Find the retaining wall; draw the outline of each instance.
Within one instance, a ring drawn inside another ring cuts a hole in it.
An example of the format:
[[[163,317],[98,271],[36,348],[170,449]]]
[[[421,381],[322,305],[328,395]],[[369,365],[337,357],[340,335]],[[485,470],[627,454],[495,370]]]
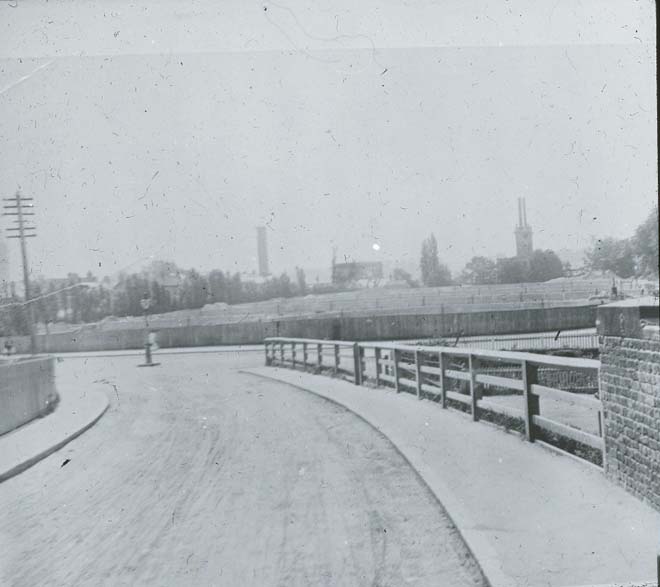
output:
[[[587,328],[593,327],[596,319],[596,305],[453,313],[370,315],[345,317],[288,318],[237,322],[224,324],[187,326],[158,329],[158,343],[162,348],[241,344],[260,344],[265,337],[275,336],[353,340],[357,341],[390,340],[447,336],[493,335]],[[144,329],[104,330],[100,327],[86,326],[79,331],[36,336],[39,352],[57,352],[135,349],[143,347],[145,336]],[[29,339],[25,337],[12,337],[17,352],[29,352]]]
[[[631,492],[660,510],[660,329],[656,326],[659,309],[657,304],[633,305],[628,303],[612,304],[602,307],[598,312],[598,330],[600,338],[600,393],[603,404],[605,448],[605,468],[607,475]]]
[[[57,399],[57,395],[55,387],[54,358],[50,357],[41,357],[32,359],[9,361],[0,360],[0,435],[8,432],[49,411]]]

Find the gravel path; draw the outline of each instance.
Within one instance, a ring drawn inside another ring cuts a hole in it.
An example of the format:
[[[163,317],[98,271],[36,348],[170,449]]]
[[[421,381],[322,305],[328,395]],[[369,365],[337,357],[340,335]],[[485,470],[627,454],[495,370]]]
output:
[[[110,411],[87,433],[21,475],[0,484],[0,584],[16,586],[51,585],[213,585],[240,586],[375,585],[485,585],[484,579],[441,507],[389,442],[350,412],[307,393],[236,372],[236,368],[259,364],[261,355],[232,353],[221,355],[162,356],[162,366],[151,369],[136,369],[136,358],[68,359],[58,365],[58,385],[103,386],[112,400]]]

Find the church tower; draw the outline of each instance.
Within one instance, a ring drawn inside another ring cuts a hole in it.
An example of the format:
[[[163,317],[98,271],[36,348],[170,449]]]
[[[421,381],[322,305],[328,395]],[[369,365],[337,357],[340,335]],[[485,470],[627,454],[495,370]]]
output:
[[[524,198],[518,198],[518,224],[515,229],[516,249],[516,255],[518,258],[527,259],[531,258],[533,251],[532,230],[527,222],[526,209],[526,203]]]

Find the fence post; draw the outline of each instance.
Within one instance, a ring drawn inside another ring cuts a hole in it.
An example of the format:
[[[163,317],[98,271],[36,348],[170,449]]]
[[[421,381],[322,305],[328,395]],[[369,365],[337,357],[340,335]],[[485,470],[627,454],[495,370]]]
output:
[[[284,364],[284,344],[281,340],[280,345],[280,362],[283,366]]]
[[[439,365],[441,373],[440,374],[440,381],[441,403],[441,407],[446,409],[446,389],[445,366],[445,355],[441,350],[439,353]]]
[[[355,385],[361,385],[362,376],[361,369],[361,362],[359,352],[359,347],[357,343],[353,343],[353,348],[354,370],[354,381]]]
[[[340,360],[339,346],[338,344],[334,344],[334,373],[337,374],[339,370]]]
[[[296,342],[291,342],[292,363],[292,366],[295,370],[296,360]]]
[[[399,374],[399,369],[398,362],[399,364],[400,355],[399,350],[395,348],[393,351],[394,367],[394,371],[395,387],[396,393],[400,393]]]
[[[307,347],[307,343],[303,341],[303,369],[306,370],[307,366],[308,352]]]
[[[363,384],[365,379],[367,378],[366,371],[365,349],[360,345],[358,347],[359,358],[360,364],[361,384]]]
[[[525,429],[526,439],[532,443],[535,439],[535,434],[534,429],[533,416],[539,414],[539,397],[532,393],[532,385],[537,382],[538,372],[538,367],[525,360],[521,362],[524,396],[525,420]]]
[[[422,374],[421,367],[420,354],[419,350],[415,350],[415,356],[416,378],[416,385],[417,399],[421,399],[422,395]]]
[[[478,421],[479,417],[478,410],[478,384],[476,379],[479,360],[471,354],[468,356],[468,360],[470,379],[470,385],[471,407],[473,421]]]
[[[318,372],[320,373],[322,372],[323,350],[323,346],[320,342],[317,345],[317,362]]]
[[[376,347],[374,350],[375,358],[375,383],[377,387],[380,386],[380,379],[381,365],[380,361],[381,359],[381,355],[380,348]]]

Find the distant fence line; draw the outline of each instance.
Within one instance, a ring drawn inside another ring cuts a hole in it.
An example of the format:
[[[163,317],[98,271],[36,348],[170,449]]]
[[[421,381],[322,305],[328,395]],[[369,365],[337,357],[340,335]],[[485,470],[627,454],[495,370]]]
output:
[[[443,408],[454,407],[468,412],[475,421],[483,418],[514,428],[519,427],[529,441],[540,439],[599,464],[603,463],[602,405],[597,393],[599,362],[595,360],[449,347],[435,347],[389,343],[358,343],[346,341],[275,337],[264,340],[265,362],[271,366],[276,365],[350,377],[356,385],[390,386],[398,392],[406,392],[439,402]]]

